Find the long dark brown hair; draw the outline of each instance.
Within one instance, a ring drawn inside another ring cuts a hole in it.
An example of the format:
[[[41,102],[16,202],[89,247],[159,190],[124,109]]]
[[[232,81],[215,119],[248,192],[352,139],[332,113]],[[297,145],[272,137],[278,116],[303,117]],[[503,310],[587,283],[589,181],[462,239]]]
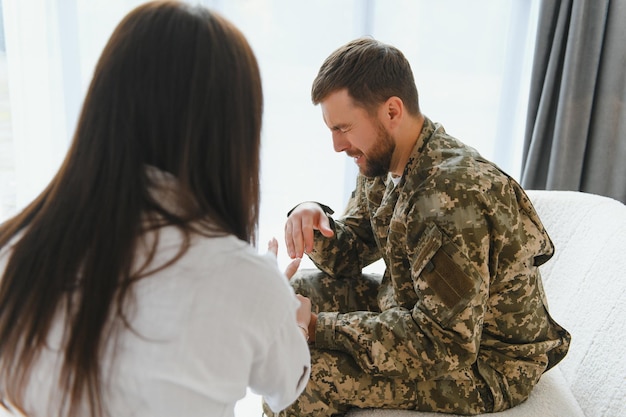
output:
[[[227,20],[205,8],[172,1],[146,3],[130,12],[115,29],[97,64],[69,151],[60,169],[44,191],[20,213],[0,226],[0,248],[10,256],[0,282],[0,403],[11,403],[25,413],[23,401],[29,377],[40,352],[45,348],[48,333],[60,310],[66,313],[63,361],[59,384],[66,406],[54,413],[74,417],[86,403],[91,416],[104,415],[100,363],[110,321],[125,322],[122,305],[140,274],[132,270],[135,251],[145,229],[165,224],[178,226],[187,237],[199,230],[211,235],[231,234],[254,244],[258,218],[260,133],[263,101],[259,69],[253,53],[242,33]],[[150,195],[151,180],[145,171],[149,165],[176,177],[179,187],[179,210],[169,211]]]

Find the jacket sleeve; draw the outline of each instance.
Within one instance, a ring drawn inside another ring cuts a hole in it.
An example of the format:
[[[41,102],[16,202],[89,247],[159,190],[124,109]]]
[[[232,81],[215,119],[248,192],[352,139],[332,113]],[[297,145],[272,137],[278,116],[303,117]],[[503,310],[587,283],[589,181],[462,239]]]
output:
[[[260,340],[256,348],[249,372],[249,386],[252,392],[262,395],[270,408],[277,413],[295,401],[305,388],[310,376],[310,354],[308,345],[295,321],[297,308],[301,304],[296,298],[292,288],[288,284],[284,277],[279,275],[279,279],[266,280],[267,284],[263,290],[259,289],[258,293],[266,292],[262,300],[257,306],[264,305],[262,313],[248,319],[258,329],[264,329],[249,346],[245,347],[228,346],[228,350],[240,348],[246,351],[253,345]],[[256,272],[256,280],[264,271],[259,267]]]
[[[381,254],[372,231],[365,192],[365,177],[359,176],[357,180],[357,186],[348,203],[345,211],[339,220],[334,220],[329,216],[334,233],[333,238],[325,238],[319,231],[315,231],[315,241],[313,250],[308,255],[317,267],[332,277],[343,278],[348,278],[360,275],[364,267],[380,259]]]
[[[278,412],[284,409],[297,399],[304,389],[309,379],[310,373],[310,355],[304,339],[292,316],[284,323],[277,323],[281,327],[268,344],[259,360],[254,362],[250,375],[250,388],[253,392],[263,396],[268,405],[273,411]]]

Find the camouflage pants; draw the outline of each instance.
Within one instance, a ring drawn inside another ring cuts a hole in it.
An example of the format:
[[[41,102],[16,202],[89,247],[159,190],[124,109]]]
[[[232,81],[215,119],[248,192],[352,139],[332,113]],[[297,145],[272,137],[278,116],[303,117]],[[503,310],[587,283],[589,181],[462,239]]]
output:
[[[311,347],[311,378],[303,393],[290,407],[279,413],[274,413],[264,404],[264,411],[267,416],[284,417],[294,417],[313,416],[319,417],[342,416],[352,408],[389,408],[467,414],[476,414],[491,411],[492,407],[489,389],[475,370],[468,370],[468,374],[473,378],[459,381],[452,378],[433,381],[411,381],[367,373],[360,368],[350,354],[339,351],[318,349]],[[303,270],[293,277],[291,282],[296,292],[311,298],[314,312],[327,311],[378,311],[377,294],[379,278],[373,275],[365,274],[359,278],[340,280],[333,279],[319,271]]]

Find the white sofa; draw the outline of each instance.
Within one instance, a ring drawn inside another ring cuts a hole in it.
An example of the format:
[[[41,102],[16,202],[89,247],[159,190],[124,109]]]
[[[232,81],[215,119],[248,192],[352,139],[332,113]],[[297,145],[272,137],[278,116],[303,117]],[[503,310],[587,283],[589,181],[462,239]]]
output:
[[[504,417],[626,417],[626,293],[626,205],[612,199],[591,194],[565,191],[532,191],[527,192],[556,247],[555,257],[541,267],[544,284],[552,317],[572,334],[570,350],[561,363],[543,375],[527,401],[507,411],[489,414]],[[369,409],[349,411],[348,417],[444,417],[444,414],[412,411]]]

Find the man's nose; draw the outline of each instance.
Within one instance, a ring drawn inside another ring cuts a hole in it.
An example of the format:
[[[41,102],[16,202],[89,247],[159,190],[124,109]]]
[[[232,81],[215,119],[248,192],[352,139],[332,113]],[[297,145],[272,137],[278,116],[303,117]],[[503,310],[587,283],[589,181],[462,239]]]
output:
[[[338,152],[342,152],[350,148],[350,144],[348,140],[346,140],[344,133],[338,130],[339,131],[333,131],[332,134],[333,146],[335,151]]]

